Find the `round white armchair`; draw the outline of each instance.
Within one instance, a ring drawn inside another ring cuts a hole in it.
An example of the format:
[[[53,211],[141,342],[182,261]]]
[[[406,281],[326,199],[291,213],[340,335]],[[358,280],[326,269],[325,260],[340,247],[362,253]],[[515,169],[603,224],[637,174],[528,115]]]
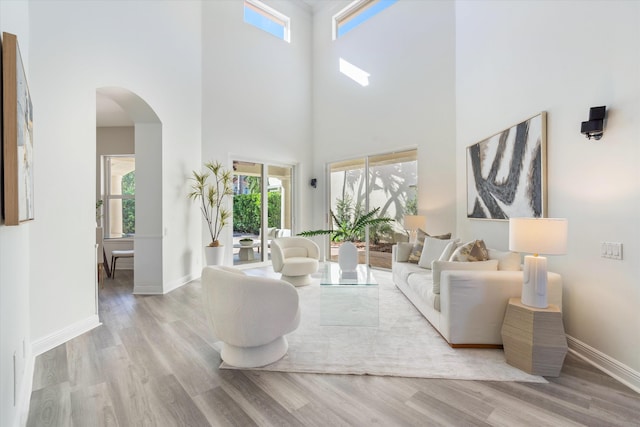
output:
[[[216,338],[223,342],[221,354],[222,361],[237,367],[256,367],[268,365],[282,358],[287,352],[288,344],[284,335],[293,331],[298,327],[300,319],[299,303],[297,290],[290,284],[281,280],[262,277],[249,276],[239,269],[222,266],[208,266],[203,269],[201,280],[205,311],[210,325]]]
[[[317,272],[319,267],[319,257],[320,253],[318,245],[308,238],[297,236],[273,239],[271,247],[271,255],[274,271],[282,273],[282,279],[296,286],[304,286],[311,283],[311,274]]]

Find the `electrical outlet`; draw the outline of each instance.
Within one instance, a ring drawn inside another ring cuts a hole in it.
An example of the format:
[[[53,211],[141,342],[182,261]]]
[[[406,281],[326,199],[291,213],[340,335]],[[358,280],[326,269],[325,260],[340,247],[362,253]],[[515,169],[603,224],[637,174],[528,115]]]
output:
[[[618,242],[601,242],[601,257],[605,258],[621,260],[623,259],[623,250],[622,243]]]

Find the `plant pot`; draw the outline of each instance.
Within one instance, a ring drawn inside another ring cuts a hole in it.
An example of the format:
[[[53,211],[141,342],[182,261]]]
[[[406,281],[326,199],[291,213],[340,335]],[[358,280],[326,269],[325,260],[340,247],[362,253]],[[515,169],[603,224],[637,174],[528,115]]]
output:
[[[224,246],[211,247],[213,246],[207,246],[203,249],[205,250],[205,255],[206,265],[223,265],[224,259]]]
[[[248,240],[246,241],[240,240],[240,245],[244,247],[249,247],[253,246],[253,240]]]

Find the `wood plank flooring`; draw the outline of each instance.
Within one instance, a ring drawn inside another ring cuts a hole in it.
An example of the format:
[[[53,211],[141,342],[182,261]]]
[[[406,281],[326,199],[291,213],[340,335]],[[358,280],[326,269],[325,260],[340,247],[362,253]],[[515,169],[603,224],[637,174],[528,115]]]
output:
[[[572,355],[568,355],[560,377],[549,379],[549,384],[468,381],[364,376],[304,374],[226,370],[219,370],[220,356],[211,346],[215,340],[206,323],[200,300],[200,284],[196,281],[163,296],[132,296],[132,273],[123,269],[115,280],[107,279],[99,297],[101,326],[36,358],[28,426],[122,426],[388,426],[640,426],[640,395]]]

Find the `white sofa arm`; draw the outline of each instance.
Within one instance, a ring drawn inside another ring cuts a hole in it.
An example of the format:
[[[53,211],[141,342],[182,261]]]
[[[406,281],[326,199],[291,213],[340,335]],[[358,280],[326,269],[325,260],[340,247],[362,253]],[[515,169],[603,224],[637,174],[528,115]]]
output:
[[[440,332],[451,345],[463,344],[502,345],[501,328],[509,298],[521,296],[523,279],[523,271],[456,271],[451,270],[441,272],[441,307]],[[555,304],[562,308],[562,277],[556,273],[548,272],[548,300],[550,304]]]
[[[392,248],[392,262],[408,262],[411,251],[413,247],[413,243],[404,242],[400,242],[393,245]]]

